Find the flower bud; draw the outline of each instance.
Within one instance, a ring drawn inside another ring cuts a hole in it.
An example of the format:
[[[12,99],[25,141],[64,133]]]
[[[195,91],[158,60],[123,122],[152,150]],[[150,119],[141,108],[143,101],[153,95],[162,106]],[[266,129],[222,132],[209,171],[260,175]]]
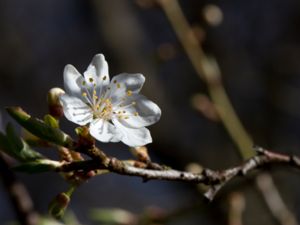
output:
[[[139,147],[134,147],[130,148],[130,151],[139,161],[144,162],[146,163],[151,161],[150,157],[148,153],[147,147],[143,146]]]
[[[70,201],[70,199],[69,195],[63,192],[61,193],[60,193],[53,199],[49,205],[49,210],[48,210],[50,215],[51,215],[57,219],[59,219],[63,216],[66,209]]]
[[[55,88],[50,89],[47,96],[48,106],[50,115],[51,115],[57,119],[62,117],[63,115],[63,108],[60,102],[59,97],[60,96],[66,93],[60,88],[55,87]]]

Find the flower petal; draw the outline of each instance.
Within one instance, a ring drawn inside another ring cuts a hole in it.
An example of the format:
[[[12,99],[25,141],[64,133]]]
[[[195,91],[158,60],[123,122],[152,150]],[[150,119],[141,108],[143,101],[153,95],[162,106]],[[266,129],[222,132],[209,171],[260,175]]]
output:
[[[81,96],[81,84],[83,80],[83,76],[77,71],[77,69],[72,65],[69,64],[65,66],[64,71],[63,78],[64,76],[64,85],[66,92],[72,95],[79,96],[77,97]]]
[[[89,91],[93,92],[95,89],[98,94],[98,97],[100,97],[109,84],[108,64],[107,63],[103,54],[98,54],[93,57],[93,58],[90,64],[87,69],[84,73],[84,77]]]
[[[142,127],[151,125],[155,123],[160,119],[161,115],[161,111],[159,107],[153,102],[148,99],[144,96],[137,94],[136,94],[127,99],[124,103],[115,108],[114,111],[119,112],[119,111],[124,112],[122,116],[119,115],[121,114],[113,114],[119,121],[121,124],[129,128],[140,128]]]
[[[120,137],[122,142],[131,147],[136,147],[143,146],[147,144],[152,142],[152,138],[149,130],[146,128],[145,127],[137,129],[133,129],[123,126],[118,120],[114,119],[113,118],[113,122],[118,130],[122,135]]]
[[[108,64],[103,54],[98,54],[94,56],[90,65],[94,66],[96,71],[96,73],[98,77],[105,76],[105,75],[108,76],[109,74],[108,68]],[[109,79],[104,79],[107,81],[107,85],[109,81]]]
[[[120,141],[120,135],[117,134],[116,128],[114,125],[107,121],[102,119],[95,119],[97,120],[93,120],[90,124],[90,133],[93,137],[102,142],[116,142]]]
[[[115,105],[119,104],[122,101],[127,97],[126,92],[126,88],[124,84],[119,83],[115,82],[111,82],[109,85],[104,97],[104,99],[110,99],[112,104]]]
[[[133,93],[138,93],[141,89],[145,81],[145,77],[141,74],[138,73],[136,74],[120,73],[122,74],[117,75],[113,77],[111,83],[118,82],[116,83],[124,84],[126,88],[126,90],[130,90]]]
[[[64,113],[67,119],[79,125],[85,125],[91,121],[93,117],[92,111],[90,107],[81,100],[79,98],[70,96],[66,94],[64,94],[59,97],[62,104]]]

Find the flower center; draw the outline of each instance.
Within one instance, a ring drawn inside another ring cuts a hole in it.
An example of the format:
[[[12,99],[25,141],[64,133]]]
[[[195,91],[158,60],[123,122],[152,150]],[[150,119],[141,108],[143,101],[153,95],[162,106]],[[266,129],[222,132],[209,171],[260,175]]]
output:
[[[92,108],[94,120],[96,118],[100,118],[106,120],[111,120],[112,115],[113,111],[113,106],[111,100],[112,99],[103,99],[103,96],[105,96],[105,90],[102,94],[101,92],[101,96],[99,99],[100,90],[98,89],[97,91],[97,87],[96,83],[92,77],[88,78],[88,82],[84,81],[82,83],[82,96],[87,100],[87,104]],[[103,79],[104,80],[106,79],[106,75]]]
[[[101,118],[105,120],[111,120],[112,115],[113,111],[113,106],[110,99],[101,99],[99,103],[97,104],[92,106],[93,112],[93,117],[96,118]]]

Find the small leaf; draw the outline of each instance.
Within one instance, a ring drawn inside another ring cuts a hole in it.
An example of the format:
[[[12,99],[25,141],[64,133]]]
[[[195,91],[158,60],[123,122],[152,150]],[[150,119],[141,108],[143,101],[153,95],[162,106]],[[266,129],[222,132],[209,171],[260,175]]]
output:
[[[13,168],[16,171],[31,173],[40,173],[45,172],[52,171],[61,166],[61,163],[60,163],[56,161],[45,159],[40,159],[42,160],[38,160],[24,163],[17,166]]]
[[[7,108],[8,113],[16,120],[16,121],[30,132],[38,137],[42,139],[62,146],[69,147],[73,142],[70,136],[69,136],[59,129],[54,127],[50,126],[43,121],[36,118],[33,118],[19,107],[11,107]]]
[[[9,123],[6,130],[7,134],[5,137],[5,135],[1,133],[0,138],[1,146],[4,151],[8,154],[22,162],[32,161],[33,160],[42,159],[43,157],[42,155],[29,147],[29,146],[23,139],[16,135],[13,126]]]

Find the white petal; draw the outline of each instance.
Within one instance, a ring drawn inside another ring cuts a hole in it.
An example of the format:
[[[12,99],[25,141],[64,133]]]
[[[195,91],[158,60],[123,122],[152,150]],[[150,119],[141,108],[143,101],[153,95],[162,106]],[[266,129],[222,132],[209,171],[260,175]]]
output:
[[[93,65],[95,67],[96,73],[98,77],[103,76],[108,76],[109,74],[107,60],[106,62],[105,58],[103,54],[98,54],[94,56],[90,65]],[[105,79],[108,81],[109,83],[109,79]]]
[[[93,137],[102,142],[116,142],[120,141],[119,135],[118,134],[114,125],[107,121],[102,119],[95,119],[97,120],[93,120],[90,124],[90,133]]]
[[[110,99],[112,104],[115,105],[119,104],[119,103],[127,97],[126,92],[126,88],[124,84],[111,82],[108,87],[108,89],[104,97],[106,99]]]
[[[107,63],[105,59],[103,54],[98,54],[93,57],[93,58],[90,64],[87,69],[84,73],[85,80],[89,91],[93,92],[94,89],[93,84],[94,82],[96,85],[95,89],[100,97],[109,84],[108,64]],[[93,82],[89,81],[91,77]]]
[[[113,122],[120,133],[122,134],[121,139],[122,142],[131,147],[136,147],[143,146],[147,144],[152,142],[152,138],[150,132],[147,128],[144,128],[134,129],[123,126],[118,120],[113,119]]]
[[[65,66],[64,71],[63,78],[64,76],[64,85],[66,92],[72,95],[78,96],[78,98],[81,94],[81,84],[83,80],[83,76],[77,71],[77,69],[72,65],[69,64]]]
[[[142,127],[151,125],[155,123],[160,119],[161,115],[161,111],[159,107],[153,102],[149,100],[145,97],[141,95],[137,94],[130,97],[130,98],[126,99],[125,103],[121,104],[123,106],[121,107],[117,107],[114,109],[116,112],[121,111],[125,111],[125,112],[124,116],[118,118],[118,114],[114,114],[114,116],[118,119],[120,123],[129,128],[140,128]],[[135,104],[132,103],[134,102]]]
[[[145,81],[145,77],[141,74],[133,74],[123,73],[113,77],[112,82],[112,83],[116,81],[117,82],[125,85],[126,89],[132,91],[132,93],[138,93],[141,89]]]
[[[59,97],[62,104],[64,113],[67,119],[79,125],[85,125],[91,121],[93,117],[92,111],[90,107],[77,97],[72,97],[66,94],[63,95]]]

